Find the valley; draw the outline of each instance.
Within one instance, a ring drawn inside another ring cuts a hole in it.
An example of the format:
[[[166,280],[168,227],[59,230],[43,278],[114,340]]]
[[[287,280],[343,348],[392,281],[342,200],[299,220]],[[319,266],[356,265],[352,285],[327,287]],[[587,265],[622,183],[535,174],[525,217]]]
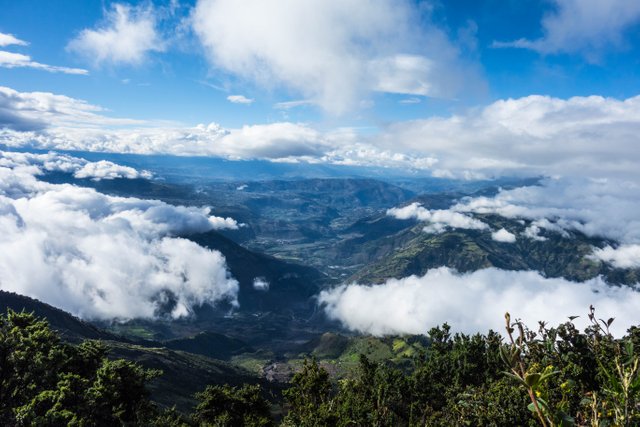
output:
[[[177,319],[170,317],[174,304],[170,299],[157,312],[155,318],[84,322],[37,302],[3,294],[2,307],[28,310],[45,317],[67,340],[100,339],[108,343],[112,356],[135,360],[147,368],[162,369],[166,374],[151,383],[152,396],[161,404],[175,404],[186,412],[193,403],[191,395],[209,383],[258,383],[277,394],[309,355],[315,357],[334,378],[341,378],[356,367],[361,353],[375,362],[390,362],[401,368],[410,366],[414,357],[430,344],[422,335],[399,335],[383,337],[358,334],[326,316],[317,296],[324,290],[346,283],[376,284],[413,275],[420,276],[437,267],[448,267],[463,274],[491,267],[516,271],[536,271],[547,277],[582,282],[601,276],[613,286],[637,283],[640,270],[615,268],[589,257],[592,251],[612,243],[609,239],[589,237],[577,231],[541,230],[536,239],[524,236],[532,221],[487,214],[473,214],[473,218],[487,225],[487,229],[479,230],[449,227],[438,233],[424,231],[425,223],[416,219],[399,219],[388,214],[389,209],[417,203],[429,210],[446,210],[465,198],[495,195],[499,190],[537,184],[535,179],[504,179],[500,181],[473,182],[446,180],[377,179],[366,177],[335,177],[232,181],[216,175],[209,181],[160,169],[153,170],[154,179],[79,180],[61,172],[47,173],[40,179],[53,184],[71,183],[92,188],[108,195],[158,200],[177,206],[210,206],[212,215],[237,220],[239,227],[178,236],[223,254],[230,277],[238,282],[237,305],[226,302],[195,307],[189,316]],[[490,230],[502,229],[518,237],[513,243],[495,241]],[[149,168],[149,164],[130,163],[139,168]]]

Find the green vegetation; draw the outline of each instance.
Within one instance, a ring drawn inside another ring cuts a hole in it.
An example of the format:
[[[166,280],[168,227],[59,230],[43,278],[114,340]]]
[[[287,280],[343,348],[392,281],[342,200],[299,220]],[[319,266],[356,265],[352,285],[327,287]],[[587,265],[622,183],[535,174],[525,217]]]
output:
[[[108,347],[101,341],[86,341],[79,344],[66,343],[43,321],[30,314],[9,311],[0,317],[0,425],[52,425],[261,426],[280,424],[286,426],[514,426],[640,426],[640,358],[636,349],[640,344],[640,328],[631,328],[625,337],[616,340],[609,331],[613,319],[599,320],[592,308],[589,314],[591,326],[581,333],[571,321],[550,329],[543,321],[535,332],[506,314],[506,338],[492,331],[485,335],[452,334],[449,325],[433,328],[426,337],[360,338],[353,340],[333,334],[326,334],[315,342],[314,353],[345,361],[357,356],[358,360],[342,372],[330,372],[314,358],[289,360],[297,370],[282,394],[254,385],[203,384],[196,396],[197,405],[188,409],[164,408],[153,402],[148,386],[166,375],[158,370],[148,369],[135,362],[137,351],[146,357],[155,353],[160,358],[186,357],[181,352],[110,343],[112,353],[127,359],[107,359]],[[178,364],[171,366],[167,387],[181,375]],[[207,357],[191,355],[206,364]]]
[[[592,325],[582,334],[570,321],[555,328],[547,328],[543,322],[536,333],[518,321],[512,322],[507,314],[507,341],[494,331],[486,335],[451,334],[448,325],[432,329],[429,334],[430,344],[414,361],[414,367],[408,372],[388,362],[373,362],[362,355],[358,367],[346,378],[332,386],[326,373],[315,360],[305,362],[302,370],[295,375],[285,396],[290,406],[285,422],[301,426],[408,426],[417,425],[440,426],[518,425],[567,426],[581,425],[602,426],[634,426],[640,424],[640,390],[639,357],[635,350],[640,342],[640,329],[632,328],[624,339],[614,339],[608,329],[613,319],[606,321],[596,319],[593,309],[589,315]],[[407,344],[398,339],[393,346],[400,351]]]
[[[262,395],[260,386],[245,385],[239,388],[227,386],[209,385],[204,392],[195,394],[200,402],[196,408],[193,418],[199,425],[208,426],[236,426],[259,427],[268,427],[274,424],[271,418],[269,404]]]
[[[489,267],[494,267],[506,270],[532,270],[540,272],[546,277],[562,277],[569,280],[581,282],[602,275],[608,283],[621,284],[636,284],[640,278],[640,269],[619,269],[590,258],[594,247],[603,247],[611,243],[602,239],[589,237],[577,231],[568,231],[564,234],[543,230],[544,241],[519,237],[515,243],[504,243],[493,240],[489,232],[482,230],[453,229],[437,234],[424,233],[424,224],[419,224],[392,235],[376,239],[359,238],[352,241],[346,240],[341,244],[343,258],[347,259],[360,250],[377,255],[373,258],[357,259],[366,265],[349,279],[362,283],[381,283],[390,278],[400,278],[412,275],[422,275],[432,268],[446,266],[461,272],[470,272]],[[495,230],[503,228],[520,237],[531,223],[487,214],[477,214],[476,218],[489,225]]]
[[[153,370],[147,370],[130,361],[106,359],[106,347],[98,341],[87,341],[77,346],[62,343],[56,333],[51,330],[46,322],[36,319],[33,315],[9,311],[6,316],[0,316],[0,425],[108,425],[135,424],[152,417],[154,408],[147,398],[145,383],[161,373]]]

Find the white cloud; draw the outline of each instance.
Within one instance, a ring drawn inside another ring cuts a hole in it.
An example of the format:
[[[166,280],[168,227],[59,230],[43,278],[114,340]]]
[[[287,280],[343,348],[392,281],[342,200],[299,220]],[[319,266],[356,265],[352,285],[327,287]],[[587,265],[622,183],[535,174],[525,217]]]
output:
[[[88,71],[84,69],[50,65],[34,61],[30,56],[24,54],[0,50],[0,67],[5,68],[30,68],[37,69],[53,73],[59,73],[81,75],[89,75]],[[30,44],[9,34],[0,33],[0,47],[13,45],[26,46]]]
[[[514,234],[503,228],[502,228],[492,233],[491,236],[494,241],[502,242],[507,243],[513,243],[516,241],[516,237]]]
[[[436,117],[392,124],[379,136],[372,137],[371,144],[398,152],[426,155],[439,160],[434,173],[441,176],[479,178],[506,175],[552,175],[603,177],[637,177],[640,152],[632,143],[640,132],[640,96],[620,100],[595,96],[564,99],[533,95],[517,99],[499,100],[487,106],[448,117]]]
[[[88,178],[95,180],[123,178],[129,179],[144,178],[151,178],[151,173],[147,171],[139,171],[133,168],[121,165],[108,161],[103,160],[96,162],[90,162],[84,159],[52,152],[45,154],[39,154],[23,152],[14,152],[0,151],[0,166],[14,169],[21,168],[25,168],[32,173],[39,174],[46,172],[58,172],[73,173],[74,178]]]
[[[291,101],[279,102],[273,105],[275,109],[286,110],[303,106],[312,105],[313,105],[313,101],[311,100],[293,100],[295,101]]]
[[[84,69],[56,66],[49,65],[33,61],[30,56],[22,54],[5,51],[0,51],[0,67],[9,68],[31,68],[38,69],[54,73],[58,73],[81,75],[87,75],[88,71]]]
[[[15,37],[15,36],[11,34],[1,33],[0,31],[0,47],[8,46],[13,45],[25,46],[29,44],[28,43]]]
[[[421,99],[416,97],[412,97],[410,98],[406,98],[399,101],[397,101],[401,104],[409,105],[410,104],[417,104],[421,103]]]
[[[111,118],[104,115],[104,108],[90,104],[83,100],[46,92],[19,92],[10,88],[0,86],[0,130],[4,127],[18,131],[39,130],[53,126],[65,128],[64,133],[71,135],[79,132],[85,128],[96,128],[102,126],[111,126],[140,125],[145,122],[138,120]]]
[[[158,201],[106,196],[91,189],[68,185],[55,185],[38,181],[29,167],[1,165],[0,170],[0,258],[0,288],[37,298],[82,317],[106,319],[149,318],[156,316],[164,306],[173,317],[185,316],[197,305],[225,300],[236,302],[238,282],[229,277],[224,258],[219,252],[206,249],[190,241],[175,236],[206,231],[229,224],[209,215],[209,209],[172,206]]]
[[[640,245],[636,244],[629,244],[627,245],[622,245],[616,248],[609,246],[602,248],[595,248],[593,254],[593,259],[598,259],[619,268],[640,268]]]
[[[622,335],[628,327],[638,323],[637,308],[640,303],[640,292],[628,287],[614,287],[597,278],[584,283],[576,283],[560,279],[545,278],[534,272],[506,271],[490,268],[463,275],[444,267],[428,271],[423,277],[412,276],[401,279],[391,279],[381,285],[345,285],[321,292],[319,299],[329,317],[339,320],[347,327],[356,331],[378,335],[393,334],[426,334],[431,327],[447,322],[455,330],[467,333],[486,332],[490,329],[504,332],[504,313],[508,311],[515,318],[520,318],[527,324],[535,328],[540,320],[548,321],[552,325],[566,321],[569,315],[582,315],[576,322],[579,326],[586,326],[586,315],[590,305],[594,305],[600,318],[616,317],[611,330],[617,335]]]
[[[640,22],[640,2],[625,0],[554,0],[555,6],[554,10],[542,19],[543,37],[535,40],[522,39],[511,42],[494,42],[494,47],[510,47],[531,49],[544,54],[569,53],[577,53],[585,55],[589,60],[597,60],[600,55],[612,48],[619,48],[624,46],[625,32]]]
[[[191,128],[169,123],[154,123],[108,117],[102,108],[80,100],[50,93],[17,91],[0,87],[0,126],[19,131],[35,130],[30,133],[0,131],[0,140],[11,147],[26,146],[54,149],[139,153],[144,154],[212,155],[233,158],[263,158],[276,160],[324,162],[336,164],[428,169],[435,177],[477,179],[508,175],[533,176],[564,176],[634,180],[639,178],[637,165],[640,161],[640,151],[631,143],[640,132],[640,96],[622,100],[595,96],[571,98],[567,100],[540,96],[503,100],[458,115],[395,123],[374,134],[353,129],[316,130],[308,124],[283,122],[225,130],[214,123]],[[130,126],[127,130],[109,129],[116,126]]]
[[[146,171],[139,172],[133,168],[116,164],[109,161],[101,160],[97,162],[88,162],[80,169],[73,173],[75,178],[90,178],[94,180],[124,178],[130,179],[143,178],[150,178],[151,174]]]
[[[459,94],[464,86],[481,85],[477,67],[462,60],[459,52],[444,32],[421,16],[418,9],[408,1],[327,0],[320,2],[303,3],[294,0],[237,2],[232,0],[198,0],[192,15],[193,27],[203,46],[210,62],[216,68],[242,77],[256,84],[271,87],[281,85],[299,94],[332,113],[341,114],[358,106],[359,101],[371,91],[378,91],[447,97]]]
[[[483,230],[488,228],[487,224],[463,214],[450,210],[429,210],[423,207],[419,203],[415,202],[401,208],[392,208],[387,210],[387,215],[404,220],[412,218],[429,223],[424,228],[424,232],[435,233],[439,233],[443,232],[448,228],[473,229]]]
[[[523,236],[529,239],[535,240],[538,241],[546,241],[547,239],[546,237],[542,236],[540,236],[541,229],[542,228],[537,225],[533,224],[528,227],[527,227],[523,233]]]
[[[242,95],[231,95],[227,97],[227,100],[232,103],[241,104],[246,104],[248,105],[253,103],[255,99],[251,99],[246,97]]]
[[[151,7],[140,6],[136,7],[116,3],[110,10],[106,11],[106,18],[104,24],[95,29],[85,29],[67,45],[68,49],[81,55],[98,66],[102,64],[129,65],[138,65],[145,61],[150,52],[161,52],[165,50],[165,43],[158,33],[155,12]]]
[[[267,282],[264,278],[258,277],[260,278],[255,278],[253,282],[253,288],[260,291],[268,291],[270,285],[268,281]]]
[[[382,92],[427,96],[434,93],[434,89],[430,81],[425,77],[430,75],[434,66],[432,61],[422,56],[414,55],[398,55],[373,61],[370,65],[371,69],[371,74],[376,77],[376,81],[374,85],[375,90]]]
[[[640,209],[640,185],[633,181],[555,178],[545,180],[539,185],[500,191],[495,197],[478,197],[465,200],[450,209],[459,212],[493,213],[509,218],[523,218],[534,220],[530,235],[535,237],[541,228],[556,232],[562,233],[566,230],[576,230],[590,236],[612,239],[622,243],[635,244],[640,243],[640,221],[637,214]]]

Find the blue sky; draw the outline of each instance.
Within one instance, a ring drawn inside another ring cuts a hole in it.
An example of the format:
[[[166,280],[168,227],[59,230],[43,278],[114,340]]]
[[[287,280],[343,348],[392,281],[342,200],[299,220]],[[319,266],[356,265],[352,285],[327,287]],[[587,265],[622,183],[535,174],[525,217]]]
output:
[[[497,99],[538,94],[562,98],[577,96],[599,95],[624,99],[640,92],[638,20],[612,30],[617,41],[600,48],[586,46],[597,58],[588,58],[585,51],[540,53],[529,49],[492,47],[495,41],[507,42],[520,39],[535,40],[544,37],[543,18],[557,12],[560,6],[553,1],[437,1],[411,5],[421,26],[440,29],[448,37],[451,47],[459,50],[459,58],[475,69],[474,85],[441,97],[372,92],[363,95],[366,108],[353,108],[338,115],[310,105],[284,110],[274,108],[274,104],[305,98],[297,90],[285,84],[268,87],[211,63],[196,35],[186,22],[192,12],[193,2],[173,2],[155,2],[119,2],[124,4],[153,10],[157,32],[167,45],[162,52],[148,51],[139,63],[92,63],[90,58],[68,49],[69,43],[83,31],[108,26],[107,17],[117,2],[93,0],[81,1],[1,0],[0,31],[28,42],[28,46],[6,46],[7,51],[26,54],[40,63],[88,69],[89,76],[69,75],[25,68],[0,68],[0,80],[3,85],[21,91],[46,91],[81,99],[108,109],[110,115],[144,119],[176,120],[189,125],[214,121],[228,127],[287,120],[317,123],[321,126],[374,126],[391,121],[421,118],[434,114],[447,114],[470,106],[487,104]],[[239,94],[255,101],[250,105],[229,103],[226,96]],[[415,53],[429,55],[430,49],[411,46]]]

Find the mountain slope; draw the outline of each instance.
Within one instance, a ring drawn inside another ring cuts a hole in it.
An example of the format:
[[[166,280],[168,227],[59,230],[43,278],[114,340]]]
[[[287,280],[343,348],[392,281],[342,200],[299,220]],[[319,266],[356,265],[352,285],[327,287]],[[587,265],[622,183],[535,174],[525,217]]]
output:
[[[38,317],[47,319],[51,327],[60,333],[63,339],[73,342],[77,342],[86,339],[97,339],[110,340],[121,339],[118,336],[105,331],[79,319],[64,311],[32,298],[14,293],[0,290],[0,313],[4,313],[9,309],[19,312],[21,311],[32,312]]]
[[[601,275],[610,283],[621,284],[629,284],[637,282],[640,278],[640,269],[617,269],[589,257],[595,247],[602,247],[610,243],[603,239],[591,238],[579,232],[572,231],[562,235],[556,232],[545,231],[541,234],[547,240],[537,240],[521,236],[529,221],[522,222],[493,215],[478,215],[477,218],[490,225],[493,230],[504,228],[518,236],[515,243],[506,243],[493,240],[490,231],[458,229],[454,229],[438,234],[432,234],[422,231],[423,224],[415,225],[392,236],[388,236],[368,244],[389,248],[388,252],[357,272],[351,279],[364,283],[379,283],[391,278],[399,278],[411,275],[423,275],[429,269],[444,266],[450,267],[462,272],[469,272],[488,267],[495,267],[507,270],[535,270],[548,277],[562,277],[569,280],[582,281]]]
[[[100,340],[109,348],[109,358],[123,358],[138,362],[146,368],[163,370],[163,374],[150,383],[151,396],[154,401],[169,407],[174,405],[188,413],[195,402],[193,394],[204,389],[207,384],[230,384],[255,383],[259,381],[258,376],[242,368],[223,361],[197,354],[209,352],[209,356],[237,354],[251,349],[242,342],[217,334],[203,333],[204,341],[199,336],[192,339],[176,340],[165,344],[149,341],[134,342],[103,330],[79,319],[66,312],[34,299],[13,293],[0,291],[0,313],[4,313],[8,310],[33,312],[37,317],[47,320],[50,326],[58,332],[63,340],[74,343],[87,339]]]
[[[219,251],[224,255],[230,272],[239,283],[240,289],[238,297],[241,311],[309,312],[313,310],[314,301],[309,300],[315,295],[326,278],[323,274],[313,268],[283,261],[270,256],[254,252],[246,249],[229,239],[216,232],[212,232],[192,235],[187,237],[202,246]],[[268,289],[260,289],[255,287],[253,282],[258,278],[268,283]]]

